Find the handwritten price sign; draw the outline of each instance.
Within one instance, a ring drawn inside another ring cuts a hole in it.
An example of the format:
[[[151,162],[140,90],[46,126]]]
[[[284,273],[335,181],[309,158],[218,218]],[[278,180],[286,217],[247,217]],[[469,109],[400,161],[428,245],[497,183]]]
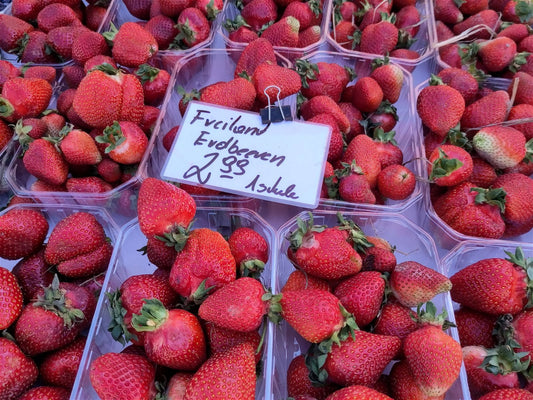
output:
[[[221,190],[226,192],[309,208],[315,208],[318,204],[324,168],[329,146],[330,128],[324,125],[295,121],[287,121],[263,125],[258,114],[197,102],[191,102],[185,115],[161,174],[164,179],[198,185]]]

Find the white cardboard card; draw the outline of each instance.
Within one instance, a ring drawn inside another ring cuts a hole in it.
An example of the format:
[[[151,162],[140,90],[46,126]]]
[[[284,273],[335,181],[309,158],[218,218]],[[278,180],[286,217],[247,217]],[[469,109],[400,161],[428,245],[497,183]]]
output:
[[[167,159],[161,173],[163,179],[197,185],[241,195],[308,208],[314,208],[318,205],[325,163],[328,152],[331,128],[325,125],[298,121],[284,121],[263,125],[259,114],[194,101],[189,104]]]

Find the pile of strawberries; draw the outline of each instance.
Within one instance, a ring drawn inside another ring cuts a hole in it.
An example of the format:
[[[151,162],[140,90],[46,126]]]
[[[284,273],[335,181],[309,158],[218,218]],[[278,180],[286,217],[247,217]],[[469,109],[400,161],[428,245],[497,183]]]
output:
[[[113,293],[107,293],[111,320],[109,330],[114,339],[124,344],[132,344],[119,353],[106,353],[92,360],[89,370],[91,384],[101,399],[114,399],[117,392],[130,392],[135,399],[152,399],[157,390],[169,398],[202,399],[255,399],[256,383],[256,365],[261,359],[263,343],[261,332],[265,335],[264,319],[269,310],[269,294],[261,282],[261,273],[269,261],[270,243],[253,228],[242,226],[234,229],[227,238],[217,231],[209,228],[193,228],[197,204],[188,193],[174,185],[154,178],[147,178],[141,185],[138,201],[139,229],[146,238],[145,254],[156,270],[142,274],[130,274]]]
[[[438,51],[441,61],[452,67],[467,69],[481,76],[487,75],[497,77],[512,78],[515,73],[519,71],[533,73],[533,38],[530,31],[530,25],[533,21],[532,16],[533,6],[529,1],[521,0],[470,0],[462,1],[460,5],[453,1],[445,0],[435,0],[434,8],[438,46]]]
[[[530,361],[533,350],[533,317],[531,283],[533,267],[533,258],[526,257],[522,249],[518,246],[514,252],[506,251],[508,258],[502,258],[503,252],[500,257],[483,258],[468,265],[460,264],[460,269],[450,277],[452,283],[451,298],[461,306],[454,312],[460,338],[469,387],[472,399],[490,398],[487,394],[507,389],[507,398],[517,399],[523,397],[529,400],[533,391],[533,382]]]
[[[430,80],[430,85],[421,89],[417,99],[417,110],[425,129],[425,149],[428,162],[428,173],[431,184],[431,200],[435,213],[449,226],[463,235],[490,238],[515,237],[528,233],[533,227],[533,205],[530,200],[533,195],[533,165],[531,161],[533,137],[529,121],[533,115],[533,80],[529,74],[518,72],[507,90],[493,90],[489,88],[480,88],[475,78],[466,71],[454,67],[443,70]]]
[[[285,48],[306,48],[318,43],[322,37],[322,21],[324,17],[323,12],[325,7],[324,0],[246,0],[228,4],[225,9],[225,15],[226,19],[223,23],[225,38],[231,42],[238,43],[248,43],[260,37],[267,39],[273,46]]]
[[[298,220],[297,226],[286,239],[290,243],[286,255],[295,268],[282,287],[280,295],[281,316],[307,344],[299,344],[305,353],[293,358],[286,372],[288,395],[296,399],[350,399],[355,398],[408,400],[431,398],[442,398],[458,378],[462,360],[461,346],[443,331],[449,326],[445,314],[436,316],[436,307],[431,301],[436,295],[448,292],[452,286],[450,280],[435,270],[412,260],[398,263],[392,247],[385,239],[375,236],[368,236],[352,221],[338,214],[338,226],[315,225],[311,213],[308,220]],[[389,374],[384,371],[392,365]]]
[[[86,341],[86,331],[91,323],[105,273],[111,257],[113,246],[103,226],[93,214],[85,211],[73,212],[52,226],[48,216],[43,213],[40,208],[29,206],[19,206],[11,208],[0,216],[0,257],[5,260],[19,261],[10,270],[0,266],[0,329],[5,333],[0,340],[0,360],[2,367],[0,378],[0,398],[8,400],[23,399],[68,399],[76,377]]]
[[[409,49],[416,39],[422,22],[420,12],[416,6],[416,0],[383,1],[379,0],[364,1],[360,0],[334,0],[333,5],[331,30],[328,35],[334,42],[344,49],[353,50],[379,55],[385,55],[410,60],[416,60],[421,56],[417,51]]]

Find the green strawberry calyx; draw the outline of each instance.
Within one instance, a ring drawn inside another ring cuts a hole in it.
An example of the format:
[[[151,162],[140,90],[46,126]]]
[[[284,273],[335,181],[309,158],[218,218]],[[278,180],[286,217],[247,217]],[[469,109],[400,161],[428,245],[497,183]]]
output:
[[[14,127],[14,140],[18,141],[22,148],[23,152],[25,152],[29,146],[30,143],[34,140],[29,134],[33,128],[31,125],[25,125],[23,120],[21,117],[16,123]],[[1,103],[1,97],[0,100]],[[0,107],[1,109],[1,104]]]
[[[229,32],[231,32],[235,31],[241,27],[246,27],[250,28],[251,26],[247,23],[246,22],[240,14],[233,20],[228,19],[224,21],[223,25],[225,29]]]
[[[265,266],[264,262],[258,259],[252,259],[246,260],[241,262],[239,268],[240,272],[240,276],[245,277],[251,277],[257,279],[261,276]]]
[[[165,243],[166,247],[174,247],[175,250],[179,252],[183,249],[190,235],[190,233],[193,222],[190,223],[188,227],[184,227],[176,223],[169,232],[165,232],[162,236],[156,234],[155,238]]]
[[[135,72],[135,75],[138,76],[142,84],[146,83],[147,82],[153,82],[157,77],[160,71],[161,70],[157,68],[145,63],[146,64],[141,64]]]
[[[297,225],[298,227],[295,231],[291,232],[287,238],[290,244],[290,248],[295,251],[301,247],[305,238],[310,236],[315,232],[321,232],[326,229],[326,225],[314,225],[314,218],[311,212],[308,212],[309,220],[305,221],[297,217]]]
[[[129,331],[124,321],[127,311],[122,305],[121,294],[120,290],[118,290],[106,294],[108,300],[107,307],[111,320],[107,329],[111,334],[112,338],[123,345],[132,340],[137,341],[138,337],[133,333]]]
[[[475,199],[475,204],[488,204],[492,205],[497,206],[502,214],[505,212],[505,203],[506,193],[503,188],[498,188],[488,189],[477,187],[475,187],[470,189],[471,192],[477,192]]]
[[[516,3],[515,8],[516,15],[517,15],[522,23],[530,23],[530,21],[533,17],[533,4],[532,4],[528,1],[521,0]]]
[[[110,22],[110,26],[109,30],[101,34],[105,38],[108,45],[112,46],[115,38],[118,32],[118,30],[116,26],[115,26],[113,22]]]
[[[526,258],[523,251],[521,247],[517,247],[514,254],[510,252],[506,251],[504,252],[509,256],[508,260],[514,264],[524,269],[526,274],[527,292],[527,303],[526,308],[530,308],[533,307],[533,257]]]
[[[447,319],[448,317],[447,311],[445,309],[439,314],[437,313],[437,309],[434,303],[430,302],[424,303],[418,305],[416,315],[411,315],[411,318],[420,325],[431,325],[435,326],[440,327],[445,330],[451,327],[455,327],[456,325]]]
[[[459,169],[463,166],[463,162],[455,158],[449,158],[447,154],[440,148],[438,150],[439,156],[432,164],[432,169],[429,177],[432,182],[436,179],[448,176]]]
[[[123,133],[118,121],[115,121],[112,125],[108,126],[104,129],[103,134],[95,137],[95,141],[98,143],[107,144],[109,145],[105,148],[105,153],[107,154],[109,153],[125,142],[126,138]]]
[[[282,309],[280,302],[283,295],[279,294],[274,295],[271,291],[266,291],[262,297],[262,301],[267,302],[269,306],[268,308],[267,315],[268,319],[278,325],[282,319],[281,313]]]
[[[526,371],[529,366],[530,361],[529,358],[523,362],[521,358],[528,356],[530,352],[515,352],[515,349],[521,346],[501,345],[491,349],[487,349],[485,357],[480,367],[486,371],[494,375],[505,375],[514,372],[519,372]]]
[[[14,107],[13,106],[9,100],[3,97],[0,97],[0,117],[8,117],[12,115],[14,111]]]
[[[375,246],[369,242],[366,236],[361,229],[353,220],[347,219],[338,211],[337,218],[339,227],[343,230],[347,230],[349,233],[349,237],[350,241],[357,252],[361,252],[365,253],[367,249]]]
[[[309,88],[308,80],[317,80],[320,71],[318,66],[316,63],[312,63],[307,60],[297,59],[295,63],[296,71],[300,76],[303,88]]]
[[[132,327],[138,332],[149,332],[157,330],[168,319],[169,313],[167,309],[159,299],[151,298],[153,299],[145,299],[139,314],[133,314],[131,322]]]
[[[430,78],[428,82],[430,86],[433,86],[444,85],[444,83],[441,78],[434,74],[431,74]]]
[[[58,276],[55,275],[52,282],[48,287],[44,288],[44,293],[38,296],[36,301],[32,303],[34,307],[40,307],[54,313],[63,319],[65,326],[70,328],[73,324],[84,320],[85,316],[82,310],[68,306],[65,295],[66,294],[66,290],[60,288],[60,282]]]

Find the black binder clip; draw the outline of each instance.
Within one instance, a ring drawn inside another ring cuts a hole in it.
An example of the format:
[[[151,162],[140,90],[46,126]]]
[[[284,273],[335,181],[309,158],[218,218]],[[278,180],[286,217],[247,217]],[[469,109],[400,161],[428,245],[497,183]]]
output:
[[[277,122],[286,121],[293,121],[291,110],[289,105],[281,106],[279,103],[280,99],[279,96],[281,91],[279,87],[274,85],[270,85],[263,90],[268,100],[268,104],[267,107],[260,110],[261,119],[263,124],[273,123]],[[271,102],[270,97],[266,91],[271,88],[277,89],[277,101],[278,105],[272,105]]]

